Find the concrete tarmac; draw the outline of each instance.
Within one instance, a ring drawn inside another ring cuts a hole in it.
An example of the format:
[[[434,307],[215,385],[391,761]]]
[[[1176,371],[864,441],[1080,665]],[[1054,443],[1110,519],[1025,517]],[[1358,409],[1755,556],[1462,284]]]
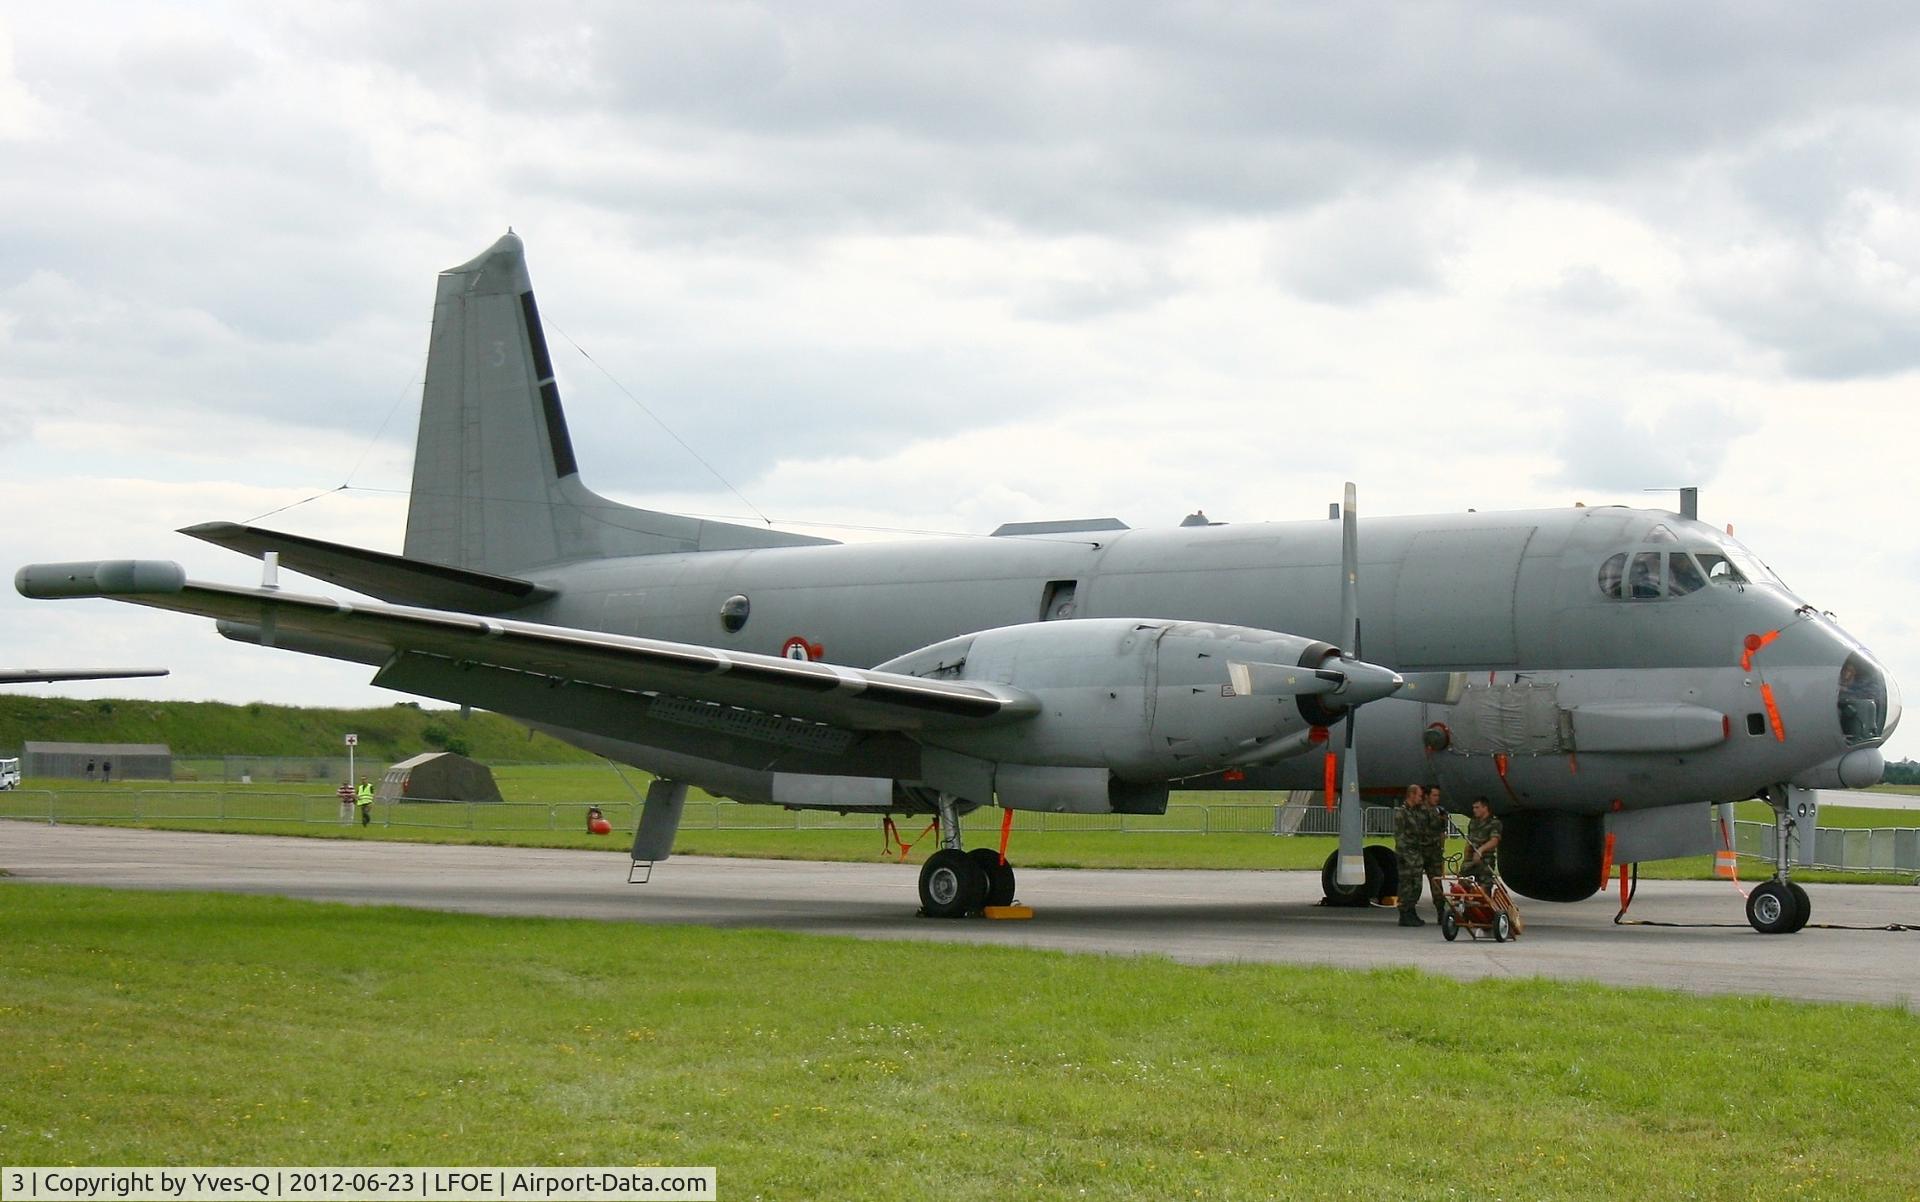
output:
[[[1441,939],[1428,903],[1425,928],[1400,929],[1391,910],[1322,908],[1318,873],[1166,870],[1020,870],[1019,895],[1038,912],[1031,921],[933,920],[917,918],[916,866],[676,857],[654,868],[651,884],[628,885],[626,858],[597,852],[192,833],[0,821],[0,866],[8,884],[53,882],[135,889],[221,891],[511,916],[549,916],[646,923],[685,923],[867,938],[1014,945],[1085,953],[1161,955],[1187,963],[1270,962],[1359,968],[1412,967],[1460,978],[1539,977],[1691,991],[1911,1006],[1920,994],[1920,932],[1853,928],[1920,927],[1920,889],[1898,886],[1812,886],[1813,926],[1794,936],[1762,936],[1745,924],[1742,897],[1726,882],[1643,882],[1628,917],[1688,926],[1615,925],[1617,894],[1568,905],[1522,901],[1526,934],[1512,943]]]

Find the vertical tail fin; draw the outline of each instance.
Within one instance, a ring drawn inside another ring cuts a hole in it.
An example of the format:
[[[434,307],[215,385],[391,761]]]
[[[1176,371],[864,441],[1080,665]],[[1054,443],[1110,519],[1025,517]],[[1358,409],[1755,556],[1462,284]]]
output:
[[[479,571],[510,573],[590,558],[823,543],[830,541],[769,529],[687,518],[618,504],[592,493],[581,481],[519,237],[509,231],[480,256],[439,275],[404,548],[406,556]]]

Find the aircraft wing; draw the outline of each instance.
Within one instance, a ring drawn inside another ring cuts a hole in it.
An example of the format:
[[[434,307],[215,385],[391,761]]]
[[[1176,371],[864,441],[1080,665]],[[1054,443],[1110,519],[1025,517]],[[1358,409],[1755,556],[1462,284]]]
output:
[[[165,676],[169,674],[168,669],[40,669],[23,668],[19,669],[0,669],[0,682],[4,684]]]
[[[159,561],[107,561],[90,563],[28,565],[16,574],[16,590],[33,598],[101,597],[213,618],[244,629],[252,641],[389,667],[418,656],[447,668],[499,668],[559,687],[570,682],[735,706],[862,731],[901,731],[995,723],[1029,717],[1040,708],[1032,695],[1008,686],[937,680],[687,644],[444,611],[304,596],[281,591],[188,581],[178,564]]]

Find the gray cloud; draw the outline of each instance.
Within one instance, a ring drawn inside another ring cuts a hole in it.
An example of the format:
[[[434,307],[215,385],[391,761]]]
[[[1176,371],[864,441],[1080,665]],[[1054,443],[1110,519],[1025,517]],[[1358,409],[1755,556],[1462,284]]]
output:
[[[1629,492],[1712,484],[1737,440],[1757,427],[1756,419],[1724,402],[1701,400],[1673,402],[1638,416],[1615,400],[1592,398],[1565,403],[1555,450],[1562,464],[1557,481],[1568,486]]]

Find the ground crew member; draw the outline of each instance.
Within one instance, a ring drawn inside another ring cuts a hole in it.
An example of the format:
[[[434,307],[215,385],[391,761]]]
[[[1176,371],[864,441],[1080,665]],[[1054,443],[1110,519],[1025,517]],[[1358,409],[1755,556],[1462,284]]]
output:
[[[1410,785],[1403,803],[1395,812],[1395,842],[1398,861],[1398,895],[1399,925],[1410,928],[1425,925],[1415,910],[1421,897],[1423,877],[1432,880],[1437,911],[1444,904],[1438,879],[1444,870],[1444,845],[1448,827],[1445,813],[1438,808],[1438,790],[1424,791],[1419,785]]]
[[[374,799],[374,789],[369,781],[363,780],[358,787],[356,799],[363,827],[369,825],[371,809]]]
[[[1466,836],[1467,848],[1460,872],[1460,876],[1472,878],[1484,888],[1492,886],[1497,870],[1497,849],[1502,837],[1502,821],[1493,816],[1486,798],[1477,796],[1471,804],[1472,818],[1468,826]]]

